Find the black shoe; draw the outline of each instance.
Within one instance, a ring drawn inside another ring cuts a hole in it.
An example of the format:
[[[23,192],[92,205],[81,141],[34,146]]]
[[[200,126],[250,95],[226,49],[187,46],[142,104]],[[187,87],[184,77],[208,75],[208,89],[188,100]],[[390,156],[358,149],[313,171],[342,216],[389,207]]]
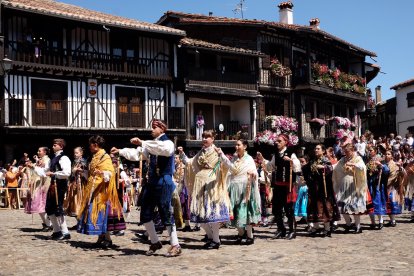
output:
[[[332,224],[330,230],[331,228],[331,232],[335,232],[338,228],[338,226],[333,224],[333,226]]]
[[[198,226],[196,226],[191,230],[195,231],[199,231],[202,229]]]
[[[352,225],[345,225],[344,228],[344,233],[349,233],[352,228]]]
[[[48,232],[53,230],[53,227],[51,226],[47,226],[46,224],[42,223],[42,232]]]
[[[254,238],[247,238],[245,244],[246,245],[250,245],[254,244]]]
[[[376,226],[375,224],[370,224],[370,228],[371,230],[375,230]]]
[[[296,238],[296,233],[294,232],[289,232],[286,238],[286,239],[291,240]]]
[[[135,233],[135,236],[139,238],[144,241],[148,241],[149,239],[149,237],[143,233],[137,232],[139,233]]]
[[[383,223],[379,223],[378,227],[378,231],[379,230],[383,229],[384,226]]]
[[[355,232],[353,233],[358,234],[359,234],[363,232],[361,227],[357,228],[355,228]]]
[[[204,235],[204,238],[200,240],[203,242],[209,242],[210,240],[207,235]]]
[[[105,239],[100,243],[100,247],[104,249],[106,249],[112,246],[112,240],[107,240]]]
[[[79,226],[77,224],[73,226],[69,228],[67,229],[69,230],[77,230],[77,226]]]
[[[329,237],[330,239],[331,235],[331,231],[327,230],[329,231],[325,230],[324,229],[323,236],[324,237]]]
[[[307,222],[305,218],[303,216],[298,222],[297,220],[297,224],[307,224]]]
[[[396,227],[396,222],[394,221],[395,222],[390,221],[389,222],[386,226],[389,227]]]
[[[62,236],[61,236],[56,240],[70,240],[71,239],[71,235],[68,233],[66,234],[62,234]]]
[[[286,234],[286,231],[277,231],[275,234],[274,239],[280,239],[285,238]]]
[[[238,235],[235,242],[233,243],[236,245],[241,245],[242,243],[242,239],[243,241],[244,236],[240,236]]]
[[[191,228],[192,227],[188,225],[186,226],[181,230],[184,232],[191,232],[194,230]]]
[[[146,253],[147,256],[149,256],[153,255],[156,251],[162,248],[162,246],[161,242],[157,242],[159,243],[151,244],[149,249]]]
[[[61,231],[57,232],[54,232],[50,237],[50,239],[54,240],[58,240],[61,239],[61,238],[63,235]]]
[[[316,236],[318,232],[316,229],[313,229],[313,231],[310,231],[308,235],[310,236],[308,237],[316,237]]]
[[[220,245],[220,243],[217,243],[213,241],[211,241],[207,243],[202,247],[205,249],[219,249]]]
[[[414,218],[411,218],[412,219],[408,222],[413,223],[414,223]]]

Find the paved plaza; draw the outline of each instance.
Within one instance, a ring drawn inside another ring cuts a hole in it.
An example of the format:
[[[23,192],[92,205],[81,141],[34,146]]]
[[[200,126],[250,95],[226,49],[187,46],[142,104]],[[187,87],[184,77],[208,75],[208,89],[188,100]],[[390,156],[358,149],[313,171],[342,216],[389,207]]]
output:
[[[114,247],[107,250],[94,248],[95,236],[80,235],[71,230],[72,239],[64,242],[46,240],[51,233],[40,232],[41,224],[38,214],[33,216],[24,214],[20,209],[12,211],[0,211],[0,275],[158,275],[311,275],[414,275],[414,224],[410,224],[408,213],[397,217],[397,227],[374,231],[369,230],[368,217],[364,216],[363,222],[364,232],[360,234],[342,234],[342,227],[330,238],[310,238],[305,236],[304,225],[300,225],[297,239],[291,241],[271,239],[276,228],[256,228],[256,237],[255,244],[251,246],[232,245],[235,229],[221,229],[222,247],[218,250],[203,251],[201,240],[204,232],[178,233],[183,249],[183,255],[176,258],[165,258],[163,255],[168,248],[166,232],[161,236],[165,244],[158,256],[145,256],[148,245],[143,243],[135,237],[135,233],[144,228],[137,225],[138,211],[132,211],[125,236],[113,237]],[[77,221],[73,218],[68,218],[68,227],[73,226]]]

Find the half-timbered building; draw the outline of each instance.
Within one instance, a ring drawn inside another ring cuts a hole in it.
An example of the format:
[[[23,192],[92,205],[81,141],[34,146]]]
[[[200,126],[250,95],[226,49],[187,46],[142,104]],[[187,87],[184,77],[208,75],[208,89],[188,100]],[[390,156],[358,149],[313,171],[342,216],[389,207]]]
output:
[[[280,20],[276,22],[270,21],[241,19],[169,11],[162,16],[157,23],[164,26],[178,28],[185,31],[189,37],[219,44],[264,53],[259,58],[258,91],[260,95],[256,113],[258,130],[266,125],[263,121],[268,115],[281,115],[295,117],[299,123],[299,137],[306,142],[321,142],[333,137],[336,125],[330,124],[321,127],[316,135],[312,128],[312,118],[327,119],[337,116],[346,117],[352,120],[360,132],[361,123],[359,114],[365,112],[367,100],[366,89],[366,84],[374,78],[379,71],[379,66],[365,62],[366,57],[376,57],[375,53],[352,44],[322,30],[319,19],[312,19],[309,26],[298,25],[293,23],[293,4],[289,2],[284,2],[279,5]]]
[[[38,146],[50,145],[52,138],[59,136],[68,140],[70,146],[86,145],[89,134],[103,134],[111,145],[116,145],[129,141],[130,136],[150,137],[151,121],[155,118],[167,121],[172,136],[184,137],[184,95],[174,91],[173,81],[177,74],[176,54],[178,41],[185,35],[185,31],[102,13],[50,0],[1,0],[1,57],[3,61],[11,60],[11,70],[3,71],[1,101],[1,150],[6,159]]]

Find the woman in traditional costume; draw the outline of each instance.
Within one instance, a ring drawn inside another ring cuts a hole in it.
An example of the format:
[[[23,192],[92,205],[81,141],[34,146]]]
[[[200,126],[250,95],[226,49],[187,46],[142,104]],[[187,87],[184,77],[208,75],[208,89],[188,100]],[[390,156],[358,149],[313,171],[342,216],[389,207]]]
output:
[[[82,188],[86,185],[87,181],[87,160],[83,156],[83,147],[76,147],[74,150],[74,160],[72,168],[72,174],[70,178],[70,182],[67,193],[67,197],[65,200],[65,210],[67,215],[76,217],[80,207],[80,203],[82,202]]]
[[[184,154],[183,149],[179,146],[180,157],[186,166],[187,176],[186,182],[188,186],[191,197],[191,203],[190,207],[191,215],[191,222],[200,223],[207,235],[208,241],[203,247],[207,249],[218,249],[220,246],[219,230],[221,222],[226,222],[230,220],[229,211],[230,204],[227,189],[226,180],[227,170],[221,167],[219,157],[215,150],[214,141],[215,134],[213,130],[207,130],[203,132],[202,139],[203,147],[194,157],[190,159]]]
[[[402,213],[402,204],[404,200],[404,188],[403,184],[406,173],[402,166],[393,161],[393,155],[391,150],[387,150],[385,153],[385,164],[389,169],[389,174],[387,184],[387,213],[390,218],[389,226],[395,227],[396,225],[395,215]]]
[[[248,143],[244,140],[236,140],[236,152],[233,156],[231,162],[218,147],[216,150],[219,155],[224,166],[229,170],[227,179],[228,191],[230,198],[231,213],[233,214],[232,225],[238,228],[238,237],[235,244],[241,244],[246,232],[247,236],[245,244],[250,245],[254,243],[253,232],[253,225],[258,223],[261,219],[260,196],[258,184],[258,177],[256,167],[254,160],[247,152]]]
[[[319,223],[324,223],[324,228],[323,237],[331,237],[331,233],[330,226],[332,221],[339,220],[339,213],[333,189],[332,180],[332,175],[333,167],[328,158],[325,156],[326,152],[325,146],[321,144],[316,145],[314,150],[315,158],[302,168],[306,183],[308,187],[308,204],[307,208],[308,220],[312,228],[309,232],[310,236],[315,236],[319,229]]]
[[[366,167],[361,157],[355,153],[354,145],[350,141],[346,144],[342,146],[345,154],[340,160],[334,169],[332,178],[334,190],[336,197],[340,213],[342,214],[346,222],[345,232],[349,232],[351,228],[351,220],[350,215],[353,214],[356,228],[355,233],[362,233],[360,222],[360,215],[365,213],[367,209],[366,203],[367,201],[367,190],[368,188],[366,178]]]
[[[174,209],[174,214],[178,213],[181,214],[181,219],[184,220],[185,225],[182,231],[185,232],[192,232],[190,222],[191,218],[190,205],[190,197],[187,188],[185,184],[185,171],[184,166],[181,160],[178,155],[175,155],[175,171],[173,177],[174,182],[176,185],[176,191],[179,197],[181,209],[181,211]]]
[[[387,180],[389,173],[389,169],[386,165],[381,163],[382,158],[377,154],[377,149],[372,146],[368,148],[367,176],[368,187],[372,200],[373,206],[373,210],[370,214],[371,223],[370,228],[375,230],[375,215],[377,215],[379,222],[378,229],[383,229],[383,217],[386,213],[386,200],[387,196],[386,194]]]
[[[37,155],[34,156],[35,161],[34,168],[34,173],[33,177],[27,197],[25,208],[25,213],[29,214],[33,214],[38,213],[42,221],[42,231],[46,232],[52,230],[52,225],[50,220],[47,216],[45,209],[47,196],[50,184],[51,184],[51,178],[45,174],[49,171],[50,167],[49,148],[45,147],[40,147],[37,152]]]
[[[103,148],[105,142],[103,138],[99,136],[92,136],[89,140],[89,146],[90,150],[93,155],[92,159],[89,165],[88,181],[83,190],[84,195],[81,204],[80,210],[78,214],[78,233],[90,235],[99,235],[96,245],[106,248],[112,245],[110,234],[107,229],[108,219],[108,215],[111,211],[120,217],[122,212],[122,208],[119,203],[118,196],[116,189],[115,172],[110,157]]]

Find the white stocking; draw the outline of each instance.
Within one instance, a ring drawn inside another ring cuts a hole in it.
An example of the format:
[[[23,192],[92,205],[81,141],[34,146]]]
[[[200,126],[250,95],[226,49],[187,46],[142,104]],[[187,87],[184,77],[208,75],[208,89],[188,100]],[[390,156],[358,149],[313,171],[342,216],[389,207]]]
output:
[[[176,227],[175,225],[171,225],[173,226],[168,226],[166,227],[170,237],[170,244],[171,246],[175,246],[179,245],[177,234]]]
[[[158,243],[159,241],[158,237],[156,233],[155,226],[152,220],[150,222],[144,223],[144,226],[150,238],[152,244]]]

